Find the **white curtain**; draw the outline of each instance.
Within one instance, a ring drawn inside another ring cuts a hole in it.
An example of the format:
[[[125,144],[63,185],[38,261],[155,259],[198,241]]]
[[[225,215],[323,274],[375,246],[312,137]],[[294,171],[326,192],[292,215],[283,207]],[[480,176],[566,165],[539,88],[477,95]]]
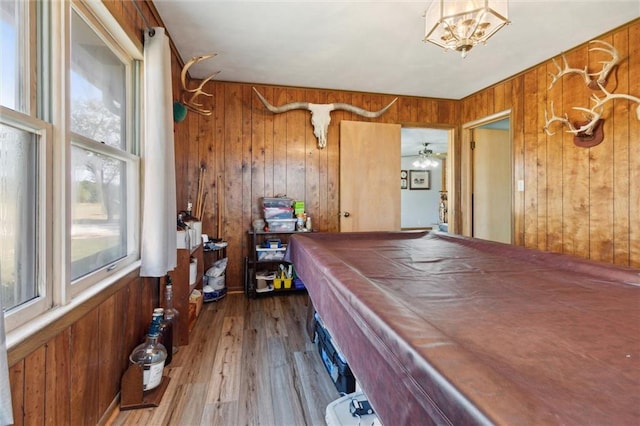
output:
[[[0,425],[6,425],[13,424],[12,407],[7,358],[6,338],[4,324],[4,317],[1,300],[0,301]]]
[[[160,277],[175,268],[177,260],[176,245],[176,194],[173,109],[171,71],[171,55],[168,38],[163,28],[156,27],[154,36],[150,36],[149,31],[145,31],[144,58],[144,120],[143,177],[144,181],[141,250],[141,276]]]

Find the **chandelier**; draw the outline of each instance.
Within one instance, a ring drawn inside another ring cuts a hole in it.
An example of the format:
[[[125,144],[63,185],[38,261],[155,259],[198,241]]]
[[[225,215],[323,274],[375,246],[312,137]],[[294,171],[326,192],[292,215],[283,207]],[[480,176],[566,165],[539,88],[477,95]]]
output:
[[[433,151],[428,148],[429,143],[423,143],[424,148],[418,151],[418,158],[412,163],[413,167],[424,169],[430,168],[434,168],[438,167],[438,161],[433,158]]]
[[[509,22],[508,17],[508,0],[434,0],[425,14],[425,33],[424,42],[430,42],[448,50],[454,50],[460,52],[462,57],[466,57],[467,53],[476,45],[480,43],[485,44],[492,35]]]

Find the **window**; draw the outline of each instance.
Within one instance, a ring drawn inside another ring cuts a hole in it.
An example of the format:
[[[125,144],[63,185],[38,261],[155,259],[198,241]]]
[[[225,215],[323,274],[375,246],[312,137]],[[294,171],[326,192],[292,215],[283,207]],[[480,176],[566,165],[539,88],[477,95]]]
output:
[[[8,331],[16,328],[55,306],[68,304],[85,290],[109,285],[115,273],[139,259],[139,169],[137,121],[133,106],[139,104],[139,79],[141,54],[102,3],[82,0],[26,2],[22,0],[0,0],[0,72],[0,295]],[[30,86],[38,92],[29,95]],[[56,38],[52,34],[67,34]]]
[[[133,261],[138,252],[136,233],[137,213],[138,158],[135,154],[137,146],[133,128],[134,119],[131,106],[135,103],[134,92],[137,68],[134,58],[115,42],[107,31],[103,31],[97,19],[86,9],[79,5],[71,10],[70,29],[70,60],[68,96],[69,107],[70,151],[70,268],[71,294],[75,294],[107,276],[120,263]]]
[[[0,60],[0,105],[7,107],[14,110],[26,113],[28,84],[26,78],[29,67],[28,58],[29,35],[28,2],[17,0],[1,0],[0,5],[0,50],[2,54],[2,60]]]
[[[52,304],[52,293],[45,288],[46,271],[51,248],[46,245],[50,243],[52,226],[47,221],[47,211],[50,207],[51,183],[49,179],[53,133],[51,125],[33,115],[29,89],[33,83],[30,79],[37,62],[29,60],[37,53],[37,47],[31,47],[30,40],[35,40],[35,4],[18,0],[0,1],[0,49],[2,56],[0,63],[0,296],[3,310],[12,316],[6,325],[8,329],[43,311]]]
[[[127,210],[126,187],[127,182],[126,167],[127,64],[121,60],[74,10],[71,23],[71,62],[69,95],[70,111],[72,183],[71,188],[72,199],[71,260],[71,280],[76,280],[127,256]]]
[[[41,212],[37,209],[41,196],[45,192],[38,180],[38,174],[33,172],[39,168],[42,149],[46,144],[45,128],[36,128],[40,123],[35,120],[12,119],[4,110],[0,124],[0,294],[3,306],[11,308],[25,304],[38,298],[41,294],[36,275],[38,268],[38,254],[37,237],[42,228],[39,220]]]

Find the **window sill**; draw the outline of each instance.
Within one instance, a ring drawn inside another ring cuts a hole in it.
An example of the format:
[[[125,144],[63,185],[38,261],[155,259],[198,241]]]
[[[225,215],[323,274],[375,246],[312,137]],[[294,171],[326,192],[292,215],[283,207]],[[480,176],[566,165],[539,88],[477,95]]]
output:
[[[105,290],[112,286],[140,267],[140,261],[136,261],[122,269],[108,278],[86,290],[73,299],[69,304],[62,306],[54,307],[26,324],[15,329],[7,333],[6,339],[7,349],[9,351],[28,340],[39,332],[58,321]]]

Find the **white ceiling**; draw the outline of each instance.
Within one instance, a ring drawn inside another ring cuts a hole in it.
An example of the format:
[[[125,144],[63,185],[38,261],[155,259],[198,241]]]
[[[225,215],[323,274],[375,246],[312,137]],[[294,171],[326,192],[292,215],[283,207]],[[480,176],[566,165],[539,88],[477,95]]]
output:
[[[153,0],[184,62],[197,55],[218,53],[217,57],[193,66],[190,71],[192,77],[205,78],[218,71],[217,80],[332,89],[415,96],[460,99],[548,59],[640,16],[640,0],[536,0],[510,0],[509,11],[510,24],[494,35],[485,46],[476,46],[464,60],[456,52],[444,52],[437,46],[424,43],[424,12],[432,1],[344,1],[340,0],[324,1],[303,0],[291,1]]]
[[[640,16],[640,0],[510,0],[509,13],[510,24],[494,35],[485,46],[476,46],[464,60],[456,52],[445,52],[437,46],[424,43],[424,12],[432,1],[348,1],[338,0],[324,1],[302,0],[277,1],[213,0],[153,0],[184,62],[199,54],[218,53],[216,57],[194,65],[190,70],[191,77],[203,79],[220,70],[216,80],[331,89],[414,96],[460,99],[546,60]],[[430,148],[437,152],[446,151],[446,132],[421,129],[409,132],[409,136],[403,135],[403,153],[416,152],[423,142],[437,143]],[[413,143],[404,143],[408,137]]]

